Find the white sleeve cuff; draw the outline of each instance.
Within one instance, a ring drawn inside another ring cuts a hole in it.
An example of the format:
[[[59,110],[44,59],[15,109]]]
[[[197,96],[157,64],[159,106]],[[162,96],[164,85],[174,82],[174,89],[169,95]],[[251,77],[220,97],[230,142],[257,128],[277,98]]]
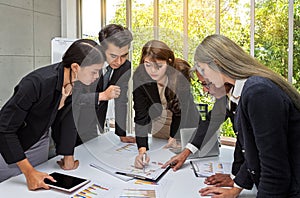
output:
[[[197,152],[198,150],[198,148],[193,145],[194,144],[188,143],[186,146],[186,148],[190,150],[193,154]]]
[[[235,175],[231,174],[230,173],[230,178],[233,180],[235,177]]]
[[[233,187],[240,188],[238,189],[243,189],[243,188],[239,186],[234,182],[234,183]]]

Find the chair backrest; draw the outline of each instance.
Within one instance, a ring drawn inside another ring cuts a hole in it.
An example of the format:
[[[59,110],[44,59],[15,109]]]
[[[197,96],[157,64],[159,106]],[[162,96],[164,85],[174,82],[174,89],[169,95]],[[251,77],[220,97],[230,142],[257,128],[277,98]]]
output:
[[[198,110],[200,114],[202,120],[206,120],[207,119],[208,111],[208,104],[198,103],[200,104],[196,104]]]

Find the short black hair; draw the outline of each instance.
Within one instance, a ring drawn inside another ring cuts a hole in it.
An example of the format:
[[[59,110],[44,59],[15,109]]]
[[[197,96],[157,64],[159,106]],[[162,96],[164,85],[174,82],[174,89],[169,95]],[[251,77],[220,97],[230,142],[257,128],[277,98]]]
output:
[[[130,47],[131,42],[133,39],[132,33],[126,28],[120,25],[116,24],[110,24],[101,29],[98,35],[98,38],[101,45],[106,51],[108,43],[111,43],[121,48],[127,45]]]
[[[89,65],[105,63],[103,62],[106,60],[104,51],[101,46],[94,41],[89,39],[79,39],[72,43],[63,56],[62,61],[63,66],[67,68],[70,68],[72,63],[76,63],[80,65],[80,67],[91,66]]]

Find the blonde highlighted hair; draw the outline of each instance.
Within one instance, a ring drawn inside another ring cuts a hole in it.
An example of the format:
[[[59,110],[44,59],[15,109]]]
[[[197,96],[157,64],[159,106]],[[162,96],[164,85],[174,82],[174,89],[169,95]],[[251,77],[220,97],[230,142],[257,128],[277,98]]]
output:
[[[195,53],[195,62],[206,63],[211,69],[218,70],[233,79],[243,79],[247,78],[251,76],[258,76],[263,77],[269,79],[282,89],[283,91],[287,93],[299,111],[300,109],[300,95],[298,91],[288,82],[281,76],[262,64],[253,57],[247,53],[239,46],[234,42],[228,38],[222,35],[215,34],[206,37],[198,46]]]

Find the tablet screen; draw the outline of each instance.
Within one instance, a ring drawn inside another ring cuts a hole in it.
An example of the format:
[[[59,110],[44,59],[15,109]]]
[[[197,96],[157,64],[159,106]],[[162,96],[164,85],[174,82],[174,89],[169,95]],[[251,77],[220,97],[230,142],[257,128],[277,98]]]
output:
[[[45,179],[45,183],[49,185],[51,187],[65,191],[70,192],[71,192],[80,187],[84,185],[89,182],[89,180],[77,177],[56,172],[54,172],[50,174],[57,182],[53,182],[48,179]]]

